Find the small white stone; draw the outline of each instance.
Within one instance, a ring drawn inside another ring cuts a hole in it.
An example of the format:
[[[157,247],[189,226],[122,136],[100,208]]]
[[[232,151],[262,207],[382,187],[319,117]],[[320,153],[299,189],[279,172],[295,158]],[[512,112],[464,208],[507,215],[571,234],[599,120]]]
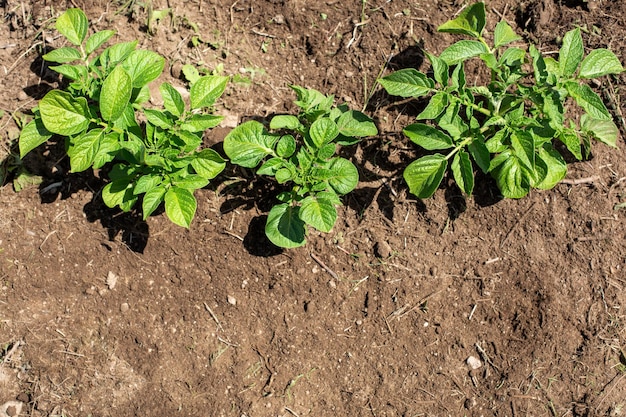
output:
[[[114,272],[110,271],[109,271],[107,276],[106,283],[106,284],[110,290],[114,290],[113,289],[117,283],[118,277]]]
[[[480,368],[482,365],[481,361],[477,358],[473,356],[469,356],[466,361],[467,365],[473,370]]]
[[[234,306],[235,305],[237,304],[237,301],[234,296],[228,295],[227,298],[228,303]]]

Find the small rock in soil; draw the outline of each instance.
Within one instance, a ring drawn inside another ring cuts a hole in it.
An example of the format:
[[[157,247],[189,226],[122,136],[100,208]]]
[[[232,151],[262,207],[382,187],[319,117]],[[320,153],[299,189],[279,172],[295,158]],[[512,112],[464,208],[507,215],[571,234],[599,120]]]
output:
[[[6,417],[4,416],[14,417],[18,417],[22,410],[23,403],[18,401],[10,401],[0,406],[0,417]]]
[[[466,361],[467,365],[473,370],[475,370],[481,367],[482,365],[481,361],[477,358],[473,356],[469,356]]]
[[[387,242],[383,240],[378,240],[380,241],[376,242],[374,247],[375,255],[380,258],[389,258],[392,254],[393,252],[391,247]]]
[[[234,296],[228,295],[227,298],[228,303],[232,305],[236,305],[237,303],[237,301]]]
[[[120,311],[123,313],[128,311],[129,309],[129,304],[127,303],[122,303],[120,307]]]
[[[106,283],[109,289],[112,290],[115,286],[117,282],[118,278],[118,276],[114,273],[111,271],[109,271],[107,276]]]

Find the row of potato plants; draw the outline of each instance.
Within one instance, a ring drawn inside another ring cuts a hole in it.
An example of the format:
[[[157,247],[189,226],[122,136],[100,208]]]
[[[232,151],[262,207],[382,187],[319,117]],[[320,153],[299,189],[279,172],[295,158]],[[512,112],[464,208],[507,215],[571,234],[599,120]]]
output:
[[[431,96],[416,122],[403,129],[406,136],[429,153],[408,165],[403,173],[410,192],[419,198],[429,198],[437,189],[449,167],[458,187],[469,196],[473,191],[476,168],[492,175],[504,197],[521,198],[532,188],[550,189],[564,177],[568,167],[555,142],[560,141],[578,160],[588,156],[591,138],[616,147],[618,130],[601,98],[583,81],[625,71],[616,56],[607,49],[595,49],[585,56],[579,28],[566,33],[557,59],[543,56],[536,47],[508,46],[521,40],[504,20],[497,24],[492,35],[485,32],[485,5],[478,2],[439,27],[439,31],[465,35],[471,39],[455,42],[438,56],[427,54],[432,70],[427,74],[412,68],[397,71],[377,80],[390,95],[416,98]],[[137,49],[137,41],[118,43],[102,48],[116,33],[108,29],[88,35],[89,22],[83,11],[76,8],[65,11],[56,19],[56,28],[69,43],[42,56],[68,81],[64,88],[49,91],[32,111],[35,118],[22,129],[19,141],[20,158],[55,136],[64,138],[72,173],[107,167],[109,181],[101,193],[105,205],[131,211],[140,203],[144,220],[163,204],[168,218],[175,224],[189,228],[198,206],[193,191],[204,187],[225,169],[227,161],[215,150],[201,147],[204,132],[219,125],[223,117],[213,114],[214,105],[226,89],[229,77],[214,75],[198,77],[190,81],[189,104],[175,87],[166,82],[159,86],[164,108],[147,108],[150,97],[149,83],[157,79],[164,69],[165,59],[153,51]],[[312,89],[291,85],[297,96],[298,115],[276,115],[265,125],[256,121],[243,122],[224,138],[223,150],[231,163],[256,170],[257,175],[271,176],[286,190],[277,195],[278,203],[269,210],[265,231],[268,238],[277,246],[288,248],[304,245],[309,227],[328,233],[334,226],[341,197],[358,186],[358,170],[352,162],[337,155],[339,147],[357,144],[360,138],[379,134],[374,121],[363,113],[334,103],[334,97]],[[477,58],[492,72],[488,84],[472,86],[466,84],[465,62]],[[571,119],[567,107],[572,101],[582,108],[583,114],[577,121]]]

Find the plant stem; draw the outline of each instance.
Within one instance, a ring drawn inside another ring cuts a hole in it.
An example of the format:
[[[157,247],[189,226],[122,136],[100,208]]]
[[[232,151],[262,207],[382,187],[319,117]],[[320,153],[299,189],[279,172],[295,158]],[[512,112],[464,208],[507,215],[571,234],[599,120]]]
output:
[[[462,148],[464,147],[470,143],[475,139],[471,136],[466,138],[453,149],[444,159],[448,160]]]

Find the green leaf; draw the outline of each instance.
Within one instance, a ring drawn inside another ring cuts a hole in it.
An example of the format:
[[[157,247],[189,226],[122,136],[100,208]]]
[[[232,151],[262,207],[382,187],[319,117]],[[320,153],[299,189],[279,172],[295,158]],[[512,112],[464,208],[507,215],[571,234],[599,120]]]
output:
[[[43,97],[39,104],[39,108],[42,120],[45,127],[50,132],[65,136],[73,135],[85,131],[89,125],[90,121],[90,116],[87,101],[84,97],[75,98],[69,93],[58,90],[52,90]]]
[[[137,195],[143,194],[160,185],[163,181],[163,176],[156,174],[147,174],[139,177],[135,184],[133,191],[134,194]]]
[[[437,121],[439,127],[447,131],[451,135],[453,139],[460,139],[465,133],[469,128],[467,125],[459,115],[460,106],[458,102],[448,106],[444,114],[440,116]]]
[[[406,126],[403,132],[411,141],[427,150],[439,150],[448,149],[453,147],[453,139],[443,132],[431,126],[421,123],[417,123]]]
[[[88,21],[84,12],[77,8],[72,8],[67,10],[57,18],[55,28],[72,43],[77,46],[81,45],[86,36],[88,29]]]
[[[618,128],[612,120],[601,120],[595,119],[586,114],[581,116],[581,127],[583,131],[590,134],[599,141],[612,147],[616,148],[617,139],[619,134]]]
[[[480,37],[485,26],[486,21],[485,12],[485,5],[481,2],[477,2],[463,10],[456,18],[445,23],[439,26],[437,30],[443,32],[459,34],[463,34],[477,38]]]
[[[119,134],[115,133],[109,133],[104,136],[100,141],[99,145],[98,150],[94,158],[92,165],[94,169],[99,169],[107,163],[112,162],[117,154],[122,148],[119,142]]]
[[[67,78],[72,80],[87,79],[89,75],[88,70],[85,66],[77,65],[59,65],[57,66],[50,66],[49,68],[53,70]]]
[[[111,208],[118,206],[124,211],[126,212],[130,211],[138,199],[134,194],[132,185],[129,178],[122,178],[124,179],[115,180],[105,186],[102,191],[102,199],[107,206]]]
[[[43,59],[49,62],[64,63],[68,63],[73,61],[80,60],[82,56],[81,52],[75,48],[71,47],[63,47],[54,50],[42,56]]]
[[[586,84],[579,84],[575,82],[567,82],[565,86],[569,94],[573,97],[577,104],[585,110],[591,116],[596,119],[603,120],[611,120],[611,115],[599,96]]]
[[[449,76],[449,68],[445,61],[436,56],[426,52],[426,55],[430,62],[432,66],[432,70],[436,81],[443,87],[447,87]]]
[[[91,167],[99,148],[99,143],[104,135],[104,131],[101,129],[94,129],[74,138],[67,152],[70,160],[71,171],[74,173],[81,172]]]
[[[36,117],[36,118],[23,127],[19,139],[19,144],[20,158],[24,158],[24,156],[34,149],[46,142],[53,134],[46,129],[40,117]]]
[[[233,129],[225,138],[223,143],[224,151],[232,163],[245,167],[250,168],[256,167],[262,159],[269,155],[274,155],[273,147],[278,137],[267,133],[262,124],[256,121],[247,121]]]
[[[197,202],[192,192],[187,189],[173,186],[167,190],[164,197],[166,215],[173,223],[182,227],[189,228],[195,214],[197,206]]]
[[[276,147],[276,151],[277,155],[283,158],[287,158],[291,157],[294,153],[296,149],[296,142],[295,138],[291,135],[283,135],[278,142]]]
[[[331,161],[328,168],[331,172],[331,176],[328,180],[329,185],[340,195],[346,194],[353,190],[357,186],[359,178],[357,169],[351,161],[339,157],[332,160]]]
[[[586,58],[583,61],[580,68],[579,77],[588,79],[593,78],[597,78],[609,74],[619,74],[624,71],[624,69],[619,59],[615,55],[614,53],[607,49],[597,49],[590,52]]]
[[[133,50],[124,61],[122,65],[123,67],[131,78],[133,88],[140,88],[146,85],[150,82],[158,78],[164,69],[165,59],[155,52],[146,50]]]
[[[409,187],[409,191],[413,194],[422,199],[428,198],[433,195],[439,186],[442,180],[447,167],[447,160],[443,155],[439,154],[425,156],[413,162],[405,168],[403,176]]]
[[[333,141],[339,134],[339,128],[335,122],[327,118],[320,118],[312,123],[309,129],[309,134],[313,142],[317,148],[321,148],[324,145]]]
[[[472,192],[474,187],[474,177],[472,165],[469,154],[461,149],[454,157],[451,165],[451,169],[455,180],[460,189],[469,196]]]
[[[372,119],[358,111],[350,110],[345,112],[338,118],[336,122],[339,129],[339,134],[348,137],[359,137],[374,136],[378,134],[378,129]]]
[[[108,76],[103,83],[101,91],[99,104],[102,117],[105,121],[113,122],[121,117],[130,100],[132,93],[132,81],[129,75],[121,66],[117,66]]]
[[[525,171],[521,162],[518,158],[509,151],[502,153],[492,161],[491,174],[494,179],[503,196],[507,198],[521,198],[528,194],[530,187],[530,180],[528,175]]]
[[[477,137],[468,145],[467,149],[474,160],[478,166],[484,173],[488,173],[491,157],[490,153],[484,141],[481,137]]]
[[[444,111],[448,104],[448,100],[449,94],[444,91],[439,91],[431,97],[429,102],[425,109],[415,118],[421,120],[429,120],[437,118]]]
[[[261,166],[256,172],[257,175],[262,175],[275,176],[278,170],[283,167],[284,161],[280,158],[271,158],[261,165]]]
[[[305,223],[301,219],[299,215],[300,207],[294,207],[286,203],[273,206],[269,213],[265,228],[265,232],[270,241],[277,246],[284,248],[293,248],[301,246],[307,242],[305,238],[306,232]]]
[[[196,133],[203,132],[208,129],[214,128],[220,124],[224,118],[223,116],[218,116],[210,114],[194,114],[183,123],[180,126],[180,128],[187,131]]]
[[[578,66],[583,58],[584,52],[582,36],[579,27],[566,33],[563,39],[563,43],[559,51],[559,72],[564,77],[570,77],[575,73]]]
[[[564,178],[567,172],[567,165],[562,156],[548,144],[547,144],[540,148],[537,157],[537,167],[546,170],[545,175],[542,181],[534,184],[534,187],[545,190],[553,188],[554,186]]]
[[[270,129],[275,130],[285,129],[295,131],[301,131],[304,127],[296,116],[290,115],[278,115],[274,116],[270,122]]]
[[[182,178],[176,179],[173,181],[176,187],[190,190],[194,190],[203,188],[207,186],[209,182],[209,180],[200,175],[188,175]]]
[[[504,65],[511,67],[522,65],[524,63],[526,55],[526,51],[520,48],[514,47],[510,47],[505,50],[500,57],[499,62]]]
[[[154,109],[144,109],[144,113],[148,122],[154,125],[163,129],[169,129],[174,126],[174,118],[166,113],[162,111]]]
[[[455,65],[470,58],[489,53],[488,48],[481,41],[467,40],[461,40],[449,46],[440,54],[439,58],[443,60],[448,65]]]
[[[581,146],[580,139],[577,134],[573,131],[565,130],[558,135],[558,139],[565,144],[567,148],[578,160],[582,160],[582,151]]]
[[[503,20],[499,22],[496,26],[494,30],[494,47],[497,48],[508,44],[517,40],[522,39],[515,32],[507,22]]]
[[[534,170],[535,160],[535,149],[534,140],[531,134],[525,131],[519,130],[514,130],[510,137],[515,154],[524,164],[529,170]]]
[[[137,46],[138,42],[137,40],[133,41],[125,42],[118,43],[107,48],[103,52],[100,58],[102,62],[105,67],[111,67],[118,64],[124,60],[134,51]]]
[[[547,79],[548,75],[546,64],[543,57],[539,51],[532,43],[529,47],[529,53],[533,60],[533,64],[534,74],[536,82],[541,83],[545,83]]]
[[[103,30],[98,32],[97,32],[90,36],[87,41],[85,45],[85,51],[87,55],[89,55],[106,42],[113,36],[117,33],[112,30]]]
[[[207,148],[195,154],[191,162],[191,164],[197,174],[207,179],[213,179],[224,170],[226,163],[222,157],[215,151],[213,149]]]
[[[412,68],[408,68],[406,69],[402,69],[380,79],[378,81],[388,93],[388,94],[403,97],[420,97],[429,93],[434,87],[434,82],[424,74]]]
[[[159,88],[162,97],[164,102],[165,109],[174,115],[180,117],[183,113],[185,109],[185,104],[183,99],[181,95],[178,90],[168,83],[162,83]]]
[[[191,103],[192,109],[198,109],[204,107],[211,107],[214,103],[224,92],[229,78],[225,76],[204,76],[197,80],[192,86],[190,91]]]
[[[276,181],[280,184],[284,184],[289,181],[293,179],[293,171],[287,168],[279,168],[275,173],[275,177]]]
[[[167,190],[165,186],[158,186],[148,190],[143,197],[142,206],[143,216],[143,220],[146,220],[160,205],[164,201],[164,197]]]
[[[327,233],[331,231],[337,219],[337,212],[332,202],[329,200],[312,196],[310,196],[301,201],[301,205],[299,215],[304,222],[318,230]]]

